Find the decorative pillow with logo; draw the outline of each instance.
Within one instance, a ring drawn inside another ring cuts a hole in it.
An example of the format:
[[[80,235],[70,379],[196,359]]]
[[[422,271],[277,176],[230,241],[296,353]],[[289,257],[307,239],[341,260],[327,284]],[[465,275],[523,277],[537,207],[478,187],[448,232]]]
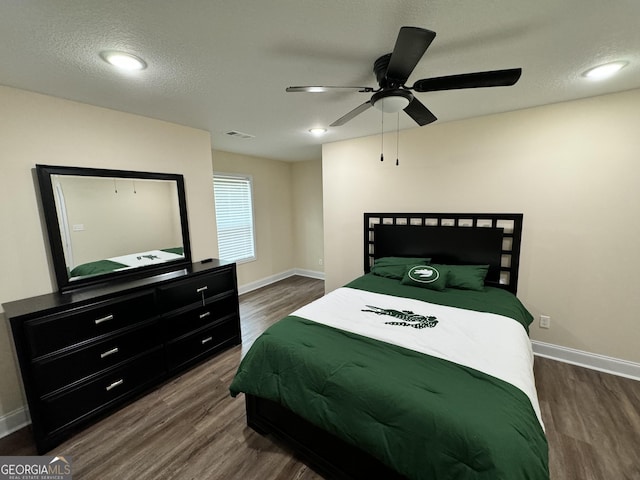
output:
[[[448,268],[442,265],[416,265],[408,267],[401,282],[403,284],[440,291],[444,290],[447,284]]]
[[[430,262],[431,258],[389,257],[383,257],[374,260],[374,264],[371,269],[371,273],[379,276],[401,280],[403,277],[408,266],[417,265],[426,265]]]

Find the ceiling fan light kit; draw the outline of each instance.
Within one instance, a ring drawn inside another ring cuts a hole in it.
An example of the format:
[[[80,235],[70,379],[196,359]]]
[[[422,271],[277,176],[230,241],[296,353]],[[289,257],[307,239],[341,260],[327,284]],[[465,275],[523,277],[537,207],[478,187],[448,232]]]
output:
[[[385,113],[395,113],[405,109],[411,102],[413,100],[413,96],[409,90],[394,89],[392,90],[382,90],[375,93],[371,98],[372,105],[379,110]]]
[[[519,68],[463,74],[419,80],[410,87],[405,85],[409,77],[436,36],[435,32],[423,28],[403,26],[400,30],[392,53],[381,56],[374,63],[373,69],[379,88],[347,86],[305,86],[287,87],[286,92],[325,92],[335,89],[347,89],[356,90],[360,93],[374,93],[368,100],[334,122],[330,126],[341,126],[373,106],[385,113],[394,113],[402,110],[420,126],[434,122],[438,118],[410,91],[419,92],[514,85],[519,80],[522,70]]]

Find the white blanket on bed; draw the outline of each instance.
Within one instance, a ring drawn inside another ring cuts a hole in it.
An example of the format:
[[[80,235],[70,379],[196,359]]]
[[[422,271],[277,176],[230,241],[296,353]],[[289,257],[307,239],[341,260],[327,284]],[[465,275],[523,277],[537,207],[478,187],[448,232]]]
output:
[[[129,267],[151,265],[173,260],[184,258],[183,256],[160,250],[151,250],[153,251],[148,251],[109,258],[109,260],[126,265]]]
[[[292,313],[297,316],[340,329],[396,345],[472,368],[507,382],[522,390],[529,398],[540,423],[544,430],[533,374],[533,355],[529,338],[521,324],[512,319],[499,315],[434,304],[426,302],[343,287],[338,289]],[[407,325],[393,325],[386,322],[405,323],[417,323],[385,314],[384,310],[408,311],[427,317],[436,317],[437,323],[434,327],[413,328]]]

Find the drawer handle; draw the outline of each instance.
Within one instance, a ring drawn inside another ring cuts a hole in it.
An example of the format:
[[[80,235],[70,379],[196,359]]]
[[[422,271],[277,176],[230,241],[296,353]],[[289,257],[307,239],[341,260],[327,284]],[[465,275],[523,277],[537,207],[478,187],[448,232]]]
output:
[[[119,379],[108,386],[106,387],[106,391],[109,391],[116,387],[117,387],[123,384],[124,383],[123,379]]]
[[[109,350],[102,353],[101,352],[100,358],[104,358],[113,354],[118,353],[119,350],[118,347],[116,347]]]
[[[94,321],[96,325],[98,325],[104,322],[112,320],[115,317],[111,314],[104,317],[97,319]]]
[[[201,294],[201,296],[202,306],[204,307],[206,303],[205,302],[205,293],[204,293],[208,288],[208,286],[202,286],[196,290],[196,292]]]
[[[199,318],[202,319],[206,318],[206,317],[210,316],[210,311],[206,311],[208,312],[205,312],[199,315]]]
[[[202,346],[203,345],[213,340],[213,338],[214,337],[210,336],[206,338],[201,341]]]

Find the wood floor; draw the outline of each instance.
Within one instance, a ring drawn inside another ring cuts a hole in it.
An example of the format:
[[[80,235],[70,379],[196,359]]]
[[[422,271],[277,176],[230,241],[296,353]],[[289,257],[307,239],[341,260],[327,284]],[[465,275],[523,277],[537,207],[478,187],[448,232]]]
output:
[[[258,335],[269,325],[324,293],[324,282],[302,277],[291,277],[278,283],[240,296],[243,344],[227,351],[194,369],[83,431],[51,452],[72,457],[74,480],[219,479],[302,480],[321,479],[315,472],[299,461],[285,447],[246,428],[242,395],[234,399],[229,396],[228,387],[241,358]],[[640,480],[640,382],[536,357],[535,372],[538,392],[549,441],[551,479],[556,480]],[[36,455],[28,427],[0,440],[0,455]]]

